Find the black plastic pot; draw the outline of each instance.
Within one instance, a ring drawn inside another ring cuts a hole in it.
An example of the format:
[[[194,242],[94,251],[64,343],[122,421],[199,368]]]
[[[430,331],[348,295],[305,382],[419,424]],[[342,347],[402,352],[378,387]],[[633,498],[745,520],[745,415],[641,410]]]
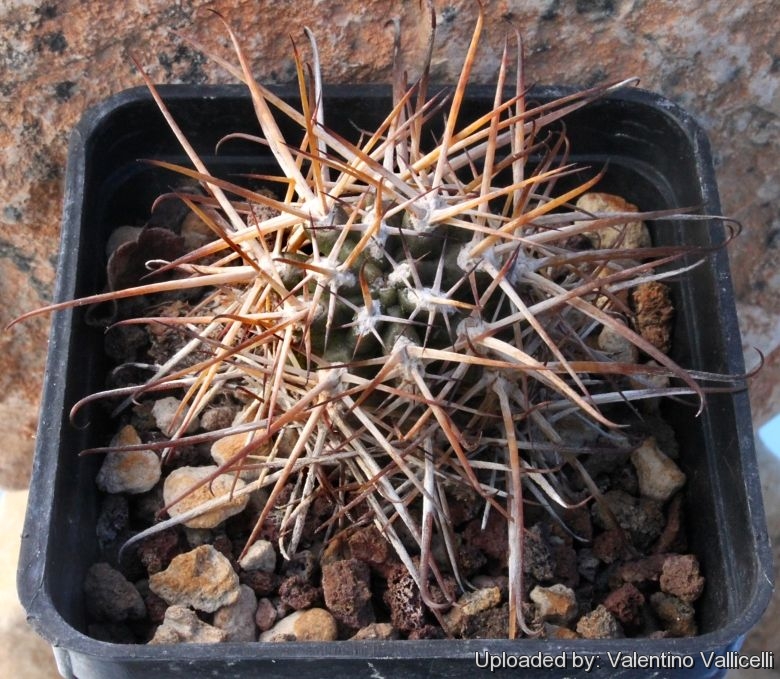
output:
[[[93,482],[99,459],[77,457],[80,450],[105,441],[106,427],[97,416],[88,428],[75,428],[67,415],[75,401],[101,387],[107,367],[101,332],[83,323],[83,308],[54,315],[34,470],[19,571],[19,592],[32,626],[52,643],[61,673],[67,677],[230,676],[293,677],[466,677],[486,663],[485,651],[504,661],[496,674],[536,677],[552,672],[544,669],[517,670],[518,657],[566,664],[551,673],[570,676],[587,674],[581,659],[596,656],[590,676],[640,676],[644,671],[612,665],[619,652],[670,666],[693,662],[693,667],[661,670],[663,676],[721,677],[726,671],[703,662],[709,652],[719,655],[735,650],[765,608],[771,592],[771,562],[755,459],[747,393],[711,394],[704,414],[694,421],[691,409],[676,408],[668,413],[683,452],[681,462],[687,476],[688,528],[692,551],[698,555],[708,582],[698,613],[699,637],[678,639],[584,641],[500,640],[358,642],[149,646],[105,644],[87,636],[82,584],[86,570],[99,555],[95,530],[99,499]],[[56,298],[63,301],[101,289],[105,242],[112,227],[145,219],[154,198],[169,187],[171,175],[138,162],[139,157],[184,161],[176,142],[147,93],[137,88],[114,97],[87,113],[73,135],[70,147]],[[658,96],[640,91],[627,91],[591,105],[568,118],[567,128],[575,161],[599,169],[609,162],[607,175],[599,189],[615,192],[644,209],[698,205],[708,215],[720,212],[709,146],[701,130],[682,110]],[[744,369],[726,252],[719,250],[675,288],[676,322],[673,357],[690,368],[736,374]],[[258,132],[251,105],[242,87],[163,87],[162,92],[178,122],[216,174],[271,170],[272,160],[256,147],[231,142],[219,156],[214,155],[215,142],[228,131]],[[325,108],[333,116],[326,124],[352,137],[358,129],[371,129],[390,107],[389,90],[375,88],[331,87]],[[707,247],[725,240],[720,222],[670,222],[655,226],[656,243],[689,243]],[[487,89],[473,89],[463,115],[489,108],[493,95]],[[534,92],[541,100],[559,96],[562,92],[549,88]]]

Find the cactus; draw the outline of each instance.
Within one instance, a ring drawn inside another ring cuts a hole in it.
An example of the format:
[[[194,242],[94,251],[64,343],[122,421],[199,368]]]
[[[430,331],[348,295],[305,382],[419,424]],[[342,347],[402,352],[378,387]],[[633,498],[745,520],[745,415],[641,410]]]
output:
[[[296,553],[312,501],[324,494],[338,507],[323,529],[334,535],[349,522],[371,520],[391,544],[419,587],[423,602],[437,615],[453,603],[434,598],[431,589],[449,570],[464,589],[450,517],[452,501],[466,491],[484,503],[484,517],[494,511],[505,517],[509,536],[510,637],[535,633],[523,617],[524,501],[531,499],[553,512],[581,499],[569,490],[568,475],[576,472],[597,502],[600,494],[577,456],[589,449],[564,439],[559,422],[571,418],[619,446],[620,438],[602,406],[672,394],[704,394],[697,380],[635,330],[620,292],[680,272],[685,251],[642,244],[621,250],[584,247],[588,235],[622,229],[627,220],[666,218],[670,213],[592,213],[573,204],[598,184],[600,174],[573,186],[577,168],[568,163],[562,120],[567,114],[630,81],[598,87],[533,107],[527,99],[519,55],[515,69],[506,48],[498,75],[493,109],[474,120],[462,120],[461,109],[482,28],[479,19],[454,92],[427,98],[427,71],[412,87],[403,87],[397,71],[395,104],[377,129],[354,142],[340,137],[325,126],[316,45],[312,36],[313,82],[296,51],[302,102],[299,110],[282,101],[252,77],[239,42],[228,26],[240,67],[221,61],[249,89],[265,143],[278,163],[279,175],[267,184],[282,189],[277,197],[212,176],[186,139],[148,78],[149,89],[192,162],[192,168],[150,161],[201,184],[201,193],[179,192],[175,195],[214,233],[214,241],[175,261],[157,263],[156,274],[175,271],[177,277],[49,307],[56,308],[200,287],[205,296],[184,315],[126,319],[122,323],[155,323],[183,329],[190,339],[142,385],[107,391],[90,398],[124,396],[124,405],[144,393],[177,387],[183,404],[163,454],[194,440],[241,438],[205,485],[219,474],[255,470],[254,479],[233,489],[232,497],[266,487],[270,494],[250,541],[255,538],[285,492],[280,543],[285,556]],[[185,433],[191,420],[222,394],[241,394],[245,407],[232,426],[206,435]],[[602,351],[595,339],[604,329],[655,362],[640,364]],[[189,519],[231,499],[226,495],[161,523],[135,538]],[[280,114],[298,125],[304,134],[299,146],[284,140],[276,119]],[[641,384],[662,376],[677,378],[679,387]],[[426,142],[444,110],[444,122],[433,145]],[[505,95],[510,70],[518,71],[512,95]]]

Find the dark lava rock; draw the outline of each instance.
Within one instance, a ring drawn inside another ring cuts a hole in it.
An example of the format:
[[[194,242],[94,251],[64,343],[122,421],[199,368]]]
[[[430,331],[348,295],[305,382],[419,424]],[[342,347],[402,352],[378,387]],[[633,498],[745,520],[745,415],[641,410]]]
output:
[[[666,632],[671,636],[680,637],[694,636],[698,633],[695,621],[695,609],[689,604],[676,597],[661,592],[657,592],[650,596],[651,607],[662,622]]]
[[[154,625],[159,625],[163,622],[168,605],[166,601],[151,591],[148,591],[144,596],[144,601],[148,616],[148,621]]]
[[[409,640],[419,640],[442,639],[446,637],[440,626],[427,624],[422,626],[423,627],[416,628],[409,632],[408,637]]]
[[[323,592],[321,588],[313,585],[299,576],[290,576],[282,581],[278,590],[278,594],[283,603],[295,610],[300,610],[315,607],[320,607],[323,600]]]
[[[641,550],[647,549],[660,535],[665,524],[665,520],[662,509],[662,503],[648,498],[636,498],[621,490],[612,490],[605,493],[603,497],[605,506],[597,502],[593,506],[593,517],[597,525],[605,530],[615,529],[606,508],[611,511],[619,526],[630,535],[632,543]]]
[[[577,554],[576,550],[568,543],[557,537],[550,537],[551,554],[554,565],[554,569],[553,580],[571,588],[576,588],[580,580],[580,575],[578,571]]]
[[[132,518],[142,524],[153,524],[157,516],[164,506],[163,491],[162,484],[158,484],[148,492],[136,495],[130,498],[130,506]]]
[[[107,494],[101,502],[101,506],[96,525],[96,535],[101,547],[105,549],[107,545],[115,541],[120,534],[127,528],[129,517],[129,508],[126,496],[122,494]]]
[[[234,550],[234,542],[225,534],[220,534],[215,536],[211,544],[219,552],[229,560],[234,570],[238,570],[238,564]]]
[[[179,539],[179,531],[175,528],[170,528],[162,531],[145,539],[138,545],[137,552],[139,559],[146,569],[149,575],[165,570],[173,558],[183,552]]]
[[[375,526],[370,526],[356,530],[347,539],[347,544],[352,558],[357,559],[371,566],[375,566],[383,564],[387,562],[391,555],[391,547],[387,540],[383,537]]]
[[[577,558],[577,565],[578,571],[582,578],[589,582],[594,582],[596,578],[600,565],[600,562],[591,549],[587,548],[583,548],[578,551]]]
[[[308,582],[312,583],[317,572],[317,558],[311,550],[305,549],[298,552],[287,561],[284,562],[283,571],[286,576],[297,576]]]
[[[371,601],[372,595],[370,576],[370,570],[367,564],[356,559],[347,559],[324,565],[322,569],[322,588],[326,607],[341,626],[348,628],[354,632],[376,621]]]
[[[458,548],[457,558],[461,574],[467,577],[478,573],[480,569],[484,567],[487,562],[487,558],[484,553],[472,544],[468,543],[461,543]]]
[[[610,564],[630,556],[630,550],[627,541],[626,533],[621,528],[617,528],[599,533],[593,540],[592,554],[601,561],[606,564]]]
[[[593,527],[590,512],[587,506],[580,506],[561,510],[561,518],[569,530],[576,535],[579,541],[588,542],[592,540],[593,534]],[[555,522],[552,527],[553,533],[565,539],[572,540],[571,535],[565,531]]]
[[[496,639],[507,638],[508,632],[509,612],[508,603],[503,605],[483,611],[469,619],[463,630],[463,638],[486,639]]]
[[[552,552],[540,523],[524,531],[524,560],[523,569],[524,573],[533,577],[536,581],[543,582],[550,581],[554,577],[555,564]]]
[[[146,614],[146,608],[140,593],[122,574],[106,563],[101,562],[91,566],[86,575],[84,586],[84,592],[88,613],[94,621],[102,621],[118,623],[130,620],[141,620]]]
[[[641,610],[645,600],[644,596],[632,583],[627,583],[609,594],[603,602],[604,607],[618,619],[623,626],[635,629],[641,625],[642,619]]]
[[[239,582],[248,586],[253,590],[258,597],[266,597],[277,592],[279,581],[278,576],[272,573],[256,570],[244,571],[239,574]]]
[[[116,325],[109,327],[106,331],[104,341],[104,348],[107,355],[118,364],[135,361],[140,350],[148,346],[148,336],[146,331],[141,325]]]
[[[409,632],[423,627],[425,623],[425,615],[419,589],[407,569],[400,565],[392,569],[387,580],[387,590],[383,596],[385,602],[390,609],[391,621],[394,627],[404,632]]]
[[[473,547],[479,549],[492,559],[505,561],[508,550],[508,540],[506,520],[493,510],[489,515],[484,531],[482,527],[482,518],[474,519],[467,524],[463,534],[464,540]]]

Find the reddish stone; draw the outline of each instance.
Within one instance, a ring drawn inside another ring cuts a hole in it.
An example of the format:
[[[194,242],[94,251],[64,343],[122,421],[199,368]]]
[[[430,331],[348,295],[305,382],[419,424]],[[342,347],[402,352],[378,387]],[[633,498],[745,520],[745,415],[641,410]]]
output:
[[[162,598],[150,591],[144,596],[144,602],[146,607],[148,619],[149,622],[154,625],[158,625],[162,624],[168,605]]]
[[[339,624],[354,632],[376,621],[371,601],[372,595],[369,567],[363,562],[356,559],[347,559],[324,565],[322,571],[322,588],[326,606]]]
[[[540,523],[529,529],[524,531],[524,557],[523,570],[525,574],[529,575],[539,582],[546,582],[553,579],[555,564],[548,540]]]
[[[660,587],[662,591],[675,596],[687,603],[692,603],[700,597],[703,591],[705,580],[700,574],[699,564],[695,555],[668,555],[664,562],[659,581]]]
[[[594,556],[604,563],[609,564],[613,563],[625,557],[629,554],[625,532],[618,528],[600,533],[594,538],[592,550]]]
[[[273,573],[255,570],[253,571],[244,571],[239,574],[239,583],[248,585],[255,593],[259,597],[264,597],[276,593],[278,586],[278,577]]]
[[[347,543],[352,558],[360,560],[370,565],[377,565],[385,563],[390,556],[391,548],[387,540],[382,536],[377,528],[373,526],[358,529],[347,538]]]
[[[150,576],[167,568],[173,558],[183,552],[179,542],[179,533],[174,527],[160,532],[145,539],[138,545],[137,552],[138,557]]]
[[[442,639],[446,636],[440,627],[428,624],[410,631],[408,637],[409,640]]]
[[[260,598],[258,601],[258,606],[255,615],[255,622],[258,628],[262,633],[272,628],[277,619],[277,610],[273,603],[268,598]]]
[[[478,572],[486,563],[487,559],[484,553],[472,544],[468,543],[462,543],[458,548],[458,565],[463,576],[468,577]]]
[[[495,511],[491,511],[486,525],[483,531],[481,518],[477,518],[469,522],[464,531],[463,536],[466,543],[484,552],[488,557],[499,560],[505,560],[508,552],[508,541],[506,520]]]
[[[558,542],[557,540],[551,544],[551,554],[554,564],[554,580],[570,588],[575,588],[579,585],[580,577],[577,560],[577,552],[571,545],[564,542]]]
[[[641,622],[641,608],[645,601],[644,595],[631,583],[627,583],[609,594],[603,602],[604,607],[614,615],[620,622],[623,625],[630,628],[636,628],[640,626]]]
[[[234,569],[238,570],[238,565],[235,558],[233,541],[225,534],[218,534],[214,539],[212,543],[213,547],[227,558],[230,562]]]
[[[679,493],[672,498],[669,504],[667,512],[666,524],[659,538],[653,547],[652,552],[655,554],[675,552],[682,553],[687,550],[687,542],[683,526],[684,517],[683,508],[683,495]]]
[[[283,580],[278,589],[278,593],[280,598],[284,604],[295,610],[305,609],[322,605],[323,593],[321,588],[314,586],[299,576],[292,576]]]
[[[593,536],[593,527],[590,512],[587,506],[582,506],[569,509],[564,509],[561,514],[561,518],[568,528],[580,539],[586,542],[591,541]],[[571,540],[570,534],[559,527],[556,529],[564,536]]]
[[[667,555],[654,555],[641,559],[624,563],[619,566],[615,574],[616,586],[625,583],[657,582],[660,577]]]
[[[425,623],[425,615],[419,590],[412,577],[404,566],[400,565],[391,570],[387,582],[387,589],[383,597],[385,602],[390,609],[391,622],[396,629],[406,632],[421,628]]]

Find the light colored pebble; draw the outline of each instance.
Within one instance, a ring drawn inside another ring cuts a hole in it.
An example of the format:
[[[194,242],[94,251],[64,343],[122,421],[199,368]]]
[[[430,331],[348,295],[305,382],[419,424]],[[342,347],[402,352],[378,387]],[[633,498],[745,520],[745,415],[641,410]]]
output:
[[[544,637],[551,640],[567,640],[580,638],[576,632],[566,627],[545,622],[543,625]]]
[[[670,379],[668,375],[645,375],[630,376],[629,380],[633,388],[640,389],[660,389],[668,387],[670,383]],[[651,368],[658,368],[659,364],[653,360],[649,360],[645,365]]]
[[[213,459],[218,465],[222,465],[236,456],[251,440],[251,434],[243,433],[232,434],[217,440],[211,445],[211,455]],[[244,469],[240,472],[240,478],[247,480],[253,480],[259,477],[259,469],[251,469],[253,462],[251,457],[246,457],[245,462],[250,468]],[[270,449],[270,445],[265,444],[251,454],[255,455],[267,455]]]
[[[642,221],[634,220],[625,223],[584,232],[583,235],[588,238],[596,249],[630,249],[651,246],[651,241],[648,229]],[[611,213],[617,213],[638,212],[638,208],[617,195],[595,192],[590,192],[581,196],[576,203],[577,208],[592,214],[607,216]]]
[[[149,588],[171,605],[190,606],[195,609],[211,613],[222,607],[236,602],[240,593],[239,579],[229,560],[211,545],[203,545],[183,554],[176,556],[165,570],[151,575],[149,579]]]
[[[609,326],[604,326],[598,336],[598,347],[616,361],[623,363],[637,363],[639,354],[638,348],[631,341]]]
[[[158,627],[149,643],[153,645],[183,643],[218,643],[228,641],[228,636],[226,632],[206,623],[199,619],[195,612],[183,606],[173,605],[166,610],[163,623]]]
[[[216,406],[206,409],[203,413],[200,418],[202,428],[207,431],[213,431],[218,429],[222,429],[230,427],[234,419],[238,409],[234,406],[224,405],[222,406]]]
[[[256,540],[249,548],[246,553],[239,561],[240,566],[246,571],[257,570],[267,572],[274,572],[276,565],[276,553],[272,543],[266,540]]]
[[[185,244],[185,251],[190,252],[208,243],[216,238],[216,235],[200,217],[194,213],[190,212],[182,221],[180,233],[184,240]]]
[[[127,452],[113,451],[106,454],[96,478],[96,484],[100,490],[109,493],[117,493],[140,494],[148,491],[156,485],[161,475],[161,466],[159,456],[153,450],[136,450]],[[141,440],[133,425],[126,425],[115,435],[111,442],[111,447],[117,447],[140,444]]]
[[[351,640],[390,640],[399,638],[399,632],[389,623],[372,623],[367,626],[358,630],[358,632],[349,639]]]
[[[187,408],[182,406],[181,401],[173,396],[157,399],[152,406],[152,414],[157,426],[165,435],[170,436],[179,428],[187,414]],[[197,417],[192,417],[184,433],[192,433],[197,430],[199,426],[199,422]]]
[[[218,466],[192,467],[187,466],[176,469],[166,477],[163,489],[163,495],[166,505],[170,505],[168,512],[173,518],[218,497],[224,498],[224,503],[219,507],[212,509],[184,522],[185,526],[191,528],[214,528],[231,516],[239,513],[245,509],[249,500],[247,495],[232,498],[232,493],[244,487],[245,483],[231,474],[222,474],[192,490],[198,484],[209,478],[218,470]],[[182,499],[172,504],[178,497]]]
[[[499,587],[491,587],[464,593],[458,600],[451,609],[444,616],[444,622],[447,630],[452,634],[460,635],[470,619],[482,612],[498,606],[501,601],[501,593]]]
[[[269,630],[260,635],[260,641],[269,642],[300,641],[332,641],[337,639],[337,624],[333,617],[327,610],[319,608],[314,608],[303,611],[297,611],[281,619]]]
[[[257,597],[251,588],[241,584],[239,597],[236,602],[223,607],[216,611],[213,618],[213,626],[226,632],[228,641],[256,641],[256,633],[255,615],[257,608]]]
[[[581,636],[587,639],[600,639],[621,638],[625,637],[622,628],[619,622],[603,605],[600,605],[590,613],[581,617],[576,626],[576,632]]]
[[[631,454],[631,461],[636,470],[640,493],[646,497],[663,502],[669,499],[686,484],[686,476],[679,468],[676,463],[661,451],[653,437],[649,437]]]
[[[666,375],[656,375],[642,374],[629,377],[629,383],[633,389],[664,389],[669,387],[670,383],[670,378]],[[660,397],[642,399],[639,403],[641,408],[646,412],[651,413],[658,413],[660,405],[662,401]],[[643,364],[651,368],[656,368],[660,366],[655,360],[650,360]]]
[[[562,584],[556,584],[549,587],[536,586],[530,593],[530,598],[536,605],[539,617],[544,621],[560,625],[564,625],[574,619],[578,611],[578,605],[574,591]]]

